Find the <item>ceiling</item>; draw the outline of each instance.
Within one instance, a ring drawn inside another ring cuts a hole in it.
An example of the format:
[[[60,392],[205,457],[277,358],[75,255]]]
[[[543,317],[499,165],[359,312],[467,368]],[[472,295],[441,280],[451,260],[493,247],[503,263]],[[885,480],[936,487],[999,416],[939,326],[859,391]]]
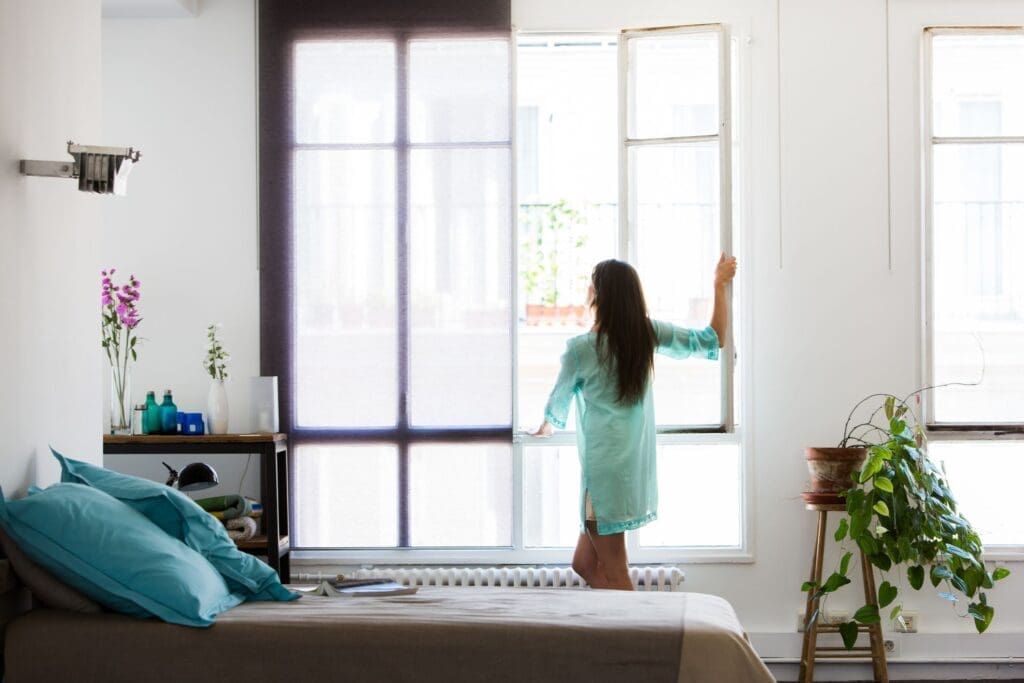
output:
[[[103,18],[160,18],[193,17],[198,15],[200,0],[101,0]]]

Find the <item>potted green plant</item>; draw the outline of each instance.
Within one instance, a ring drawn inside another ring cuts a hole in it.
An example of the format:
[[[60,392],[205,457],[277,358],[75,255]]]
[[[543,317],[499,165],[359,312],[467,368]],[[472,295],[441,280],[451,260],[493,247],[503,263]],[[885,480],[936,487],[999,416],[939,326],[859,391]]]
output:
[[[840,448],[854,444],[867,450],[863,465],[854,470],[851,485],[840,495],[845,499],[846,517],[842,518],[833,538],[842,545],[839,566],[823,583],[804,582],[803,591],[814,591],[812,598],[824,598],[850,582],[847,573],[852,555],[846,545],[852,542],[884,576],[877,589],[877,606],[865,605],[856,611],[852,620],[838,626],[846,648],[854,648],[859,626],[877,623],[882,619],[881,609],[887,609],[889,620],[901,620],[900,573],[890,577],[889,572],[904,572],[911,589],[920,590],[927,581],[940,590],[937,595],[957,606],[965,597],[969,602],[964,616],[970,616],[979,634],[991,625],[995,613],[986,592],[1011,572],[1001,566],[989,571],[984,564],[982,541],[968,520],[961,516],[943,470],[929,459],[923,430],[908,401],[925,390],[919,390],[903,398],[888,394],[874,394],[857,403],[847,419]],[[867,420],[851,425],[858,410],[873,398],[879,402]],[[822,608],[818,607],[806,627],[815,622]]]

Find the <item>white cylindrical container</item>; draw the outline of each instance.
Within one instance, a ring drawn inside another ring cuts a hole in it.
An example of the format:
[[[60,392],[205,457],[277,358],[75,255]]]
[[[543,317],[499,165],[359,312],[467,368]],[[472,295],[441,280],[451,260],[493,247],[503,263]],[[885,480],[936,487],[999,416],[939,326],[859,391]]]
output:
[[[279,429],[278,394],[277,376],[262,376],[250,378],[250,423],[251,431],[258,433],[277,433]]]

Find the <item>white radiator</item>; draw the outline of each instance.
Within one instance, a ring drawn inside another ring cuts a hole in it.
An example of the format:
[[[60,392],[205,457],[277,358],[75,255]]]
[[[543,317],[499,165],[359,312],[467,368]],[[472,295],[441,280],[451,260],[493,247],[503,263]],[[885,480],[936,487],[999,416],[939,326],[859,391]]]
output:
[[[586,585],[582,578],[569,567],[374,567],[359,569],[345,574],[345,578],[364,578],[389,577],[405,585],[420,586],[528,587],[563,588],[579,588]],[[685,575],[678,567],[669,566],[630,567],[630,577],[637,590],[654,591],[678,591]],[[293,574],[293,581],[319,581],[329,577],[318,572],[317,574]]]

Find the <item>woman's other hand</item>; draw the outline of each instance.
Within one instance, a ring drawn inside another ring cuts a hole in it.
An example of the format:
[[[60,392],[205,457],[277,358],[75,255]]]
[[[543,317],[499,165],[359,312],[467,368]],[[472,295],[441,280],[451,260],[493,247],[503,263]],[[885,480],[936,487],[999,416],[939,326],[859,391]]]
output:
[[[554,430],[553,425],[546,420],[538,427],[538,429],[530,434],[529,436],[546,438],[551,436]]]
[[[727,257],[723,251],[716,267],[715,276],[715,283],[716,287],[728,284],[733,280],[737,269],[737,261],[735,257]]]

